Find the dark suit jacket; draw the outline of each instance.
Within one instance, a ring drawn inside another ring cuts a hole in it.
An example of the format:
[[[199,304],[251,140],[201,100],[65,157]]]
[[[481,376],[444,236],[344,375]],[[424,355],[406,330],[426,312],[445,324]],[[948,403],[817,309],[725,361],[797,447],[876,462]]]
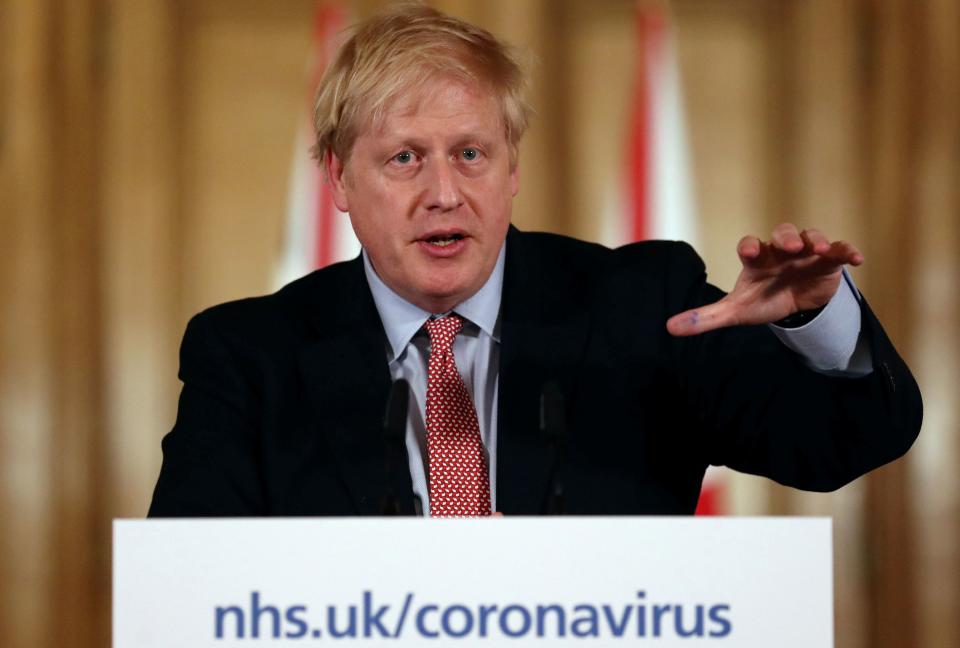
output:
[[[564,394],[568,432],[561,476],[568,514],[688,514],[694,511],[706,465],[725,465],[806,490],[829,491],[905,453],[919,432],[922,407],[918,387],[867,305],[863,304],[863,331],[873,352],[874,372],[863,378],[830,377],[810,371],[763,326],[726,329],[691,338],[672,338],[664,327],[668,316],[718,299],[723,293],[707,283],[703,264],[687,244],[667,242],[638,243],[614,250],[555,235],[509,231],[502,305],[498,429],[497,508],[506,514],[536,514],[542,512],[551,468],[546,442],[538,429],[539,396],[546,381],[558,380]],[[180,377],[184,384],[176,424],[163,441],[164,460],[150,510],[151,516],[376,515],[388,484],[381,420],[389,386],[385,336],[359,258],[309,274],[274,294],[220,305],[197,315],[188,326],[182,345]],[[405,513],[414,512],[405,454],[390,479]]]

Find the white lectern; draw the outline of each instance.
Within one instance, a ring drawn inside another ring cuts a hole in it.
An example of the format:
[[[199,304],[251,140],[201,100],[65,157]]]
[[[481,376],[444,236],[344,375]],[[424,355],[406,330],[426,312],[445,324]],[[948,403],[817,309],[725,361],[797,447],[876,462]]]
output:
[[[114,532],[114,648],[341,645],[348,646],[614,646],[621,645],[816,648],[833,646],[831,520],[804,518],[557,518],[442,520],[399,518],[115,521]]]

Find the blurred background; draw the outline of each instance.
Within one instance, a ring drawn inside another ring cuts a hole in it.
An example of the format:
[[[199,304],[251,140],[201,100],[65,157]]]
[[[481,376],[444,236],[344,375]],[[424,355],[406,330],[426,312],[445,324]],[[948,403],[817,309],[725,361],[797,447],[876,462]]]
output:
[[[960,383],[960,91],[960,4],[955,0],[448,0],[431,4],[484,26],[525,51],[537,115],[521,149],[521,192],[515,204],[515,224],[616,244],[638,235],[694,238],[715,284],[729,289],[738,271],[734,245],[744,233],[766,234],[777,222],[792,221],[859,244],[867,260],[854,277],[919,380],[925,399],[924,431],[909,456],[831,495],[804,495],[755,478],[719,473],[711,477],[711,511],[741,515],[832,515],[835,527],[837,645],[842,648],[944,648],[960,646],[960,451],[957,396]],[[160,464],[160,440],[176,416],[178,342],[190,315],[214,303],[273,290],[282,274],[319,258],[317,249],[293,250],[304,238],[341,229],[346,217],[296,233],[297,200],[322,198],[303,171],[308,143],[303,136],[313,80],[339,28],[378,10],[379,1],[249,0],[3,0],[0,4],[0,607],[0,645],[10,648],[109,646],[111,519],[144,516]]]

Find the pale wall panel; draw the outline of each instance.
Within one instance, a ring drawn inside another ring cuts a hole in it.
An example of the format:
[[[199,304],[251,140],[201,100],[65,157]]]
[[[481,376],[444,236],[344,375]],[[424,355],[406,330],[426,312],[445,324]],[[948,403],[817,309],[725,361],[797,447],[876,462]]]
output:
[[[100,126],[98,69],[101,40],[98,0],[72,0],[60,4],[56,13],[59,27],[53,50],[57,80],[51,86],[56,125],[55,181],[51,194],[54,205],[49,235],[55,246],[55,298],[51,310],[53,343],[56,350],[57,402],[53,438],[54,451],[51,463],[56,501],[53,511],[57,522],[53,561],[56,574],[56,591],[53,603],[58,611],[52,634],[55,645],[102,646],[109,642],[109,580],[106,573],[110,560],[110,516],[103,498],[110,489],[103,479],[106,441],[103,415],[103,356],[99,210]]]
[[[50,32],[52,17],[47,4],[21,0],[8,3],[4,10],[2,61],[6,83],[2,130],[3,163],[0,202],[2,225],[0,256],[0,307],[4,316],[0,325],[0,534],[0,644],[22,648],[51,646],[52,630],[45,618],[51,598],[55,595],[52,556],[55,534],[53,477],[51,464],[56,398],[55,350],[50,309],[53,290],[54,239],[50,236],[53,161],[50,100],[48,94],[50,55],[44,46]]]
[[[184,317],[218,302],[270,291],[273,270],[280,249],[288,175],[294,149],[295,131],[312,94],[306,83],[312,14],[311,3],[301,2],[280,6],[270,3],[246,4],[239,15],[228,2],[186,3],[182,17],[180,85],[182,125],[180,148],[183,272],[182,313]]]
[[[732,289],[741,267],[735,251],[739,239],[747,233],[766,237],[776,202],[773,194],[777,186],[777,161],[773,156],[769,141],[778,135],[772,100],[776,71],[768,11],[762,3],[750,2],[722,3],[680,0],[674,4],[678,33],[682,79],[687,109],[695,184],[702,236],[699,250],[707,265],[710,281],[725,290]]]
[[[562,99],[566,104],[565,121],[560,135],[568,178],[572,234],[580,238],[616,245],[623,244],[620,232],[609,225],[619,222],[624,213],[623,195],[628,157],[630,109],[637,55],[634,4],[630,2],[609,2],[601,4],[566,2],[567,45],[562,63],[565,80]]]
[[[913,220],[919,231],[917,238],[917,270],[911,283],[912,303],[918,315],[911,339],[916,374],[923,390],[925,406],[924,431],[911,454],[913,501],[917,511],[918,555],[917,583],[920,591],[921,645],[927,648],[945,648],[960,645],[960,471],[960,333],[960,156],[960,6],[952,0],[933,0],[926,5],[921,24],[925,34],[922,72],[924,80],[922,125],[919,146],[917,211]]]
[[[173,84],[175,18],[170,4],[161,0],[123,0],[110,5],[111,30],[105,46],[105,84],[103,104],[103,146],[101,240],[103,271],[103,358],[109,494],[108,512],[118,516],[144,516],[160,462],[158,436],[173,423],[176,405],[176,319],[177,289],[180,260],[176,248],[175,126]]]

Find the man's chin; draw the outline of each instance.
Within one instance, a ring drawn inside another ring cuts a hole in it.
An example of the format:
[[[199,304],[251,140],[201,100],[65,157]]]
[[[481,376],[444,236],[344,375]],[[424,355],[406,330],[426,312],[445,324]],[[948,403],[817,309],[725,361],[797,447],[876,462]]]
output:
[[[458,292],[453,293],[435,293],[422,296],[420,306],[426,310],[435,314],[445,313],[454,309],[454,307],[463,302],[469,295]]]
[[[434,283],[423,287],[416,293],[414,303],[420,307],[432,313],[446,313],[475,293],[477,289],[471,289],[466,283],[446,284],[438,284]]]

